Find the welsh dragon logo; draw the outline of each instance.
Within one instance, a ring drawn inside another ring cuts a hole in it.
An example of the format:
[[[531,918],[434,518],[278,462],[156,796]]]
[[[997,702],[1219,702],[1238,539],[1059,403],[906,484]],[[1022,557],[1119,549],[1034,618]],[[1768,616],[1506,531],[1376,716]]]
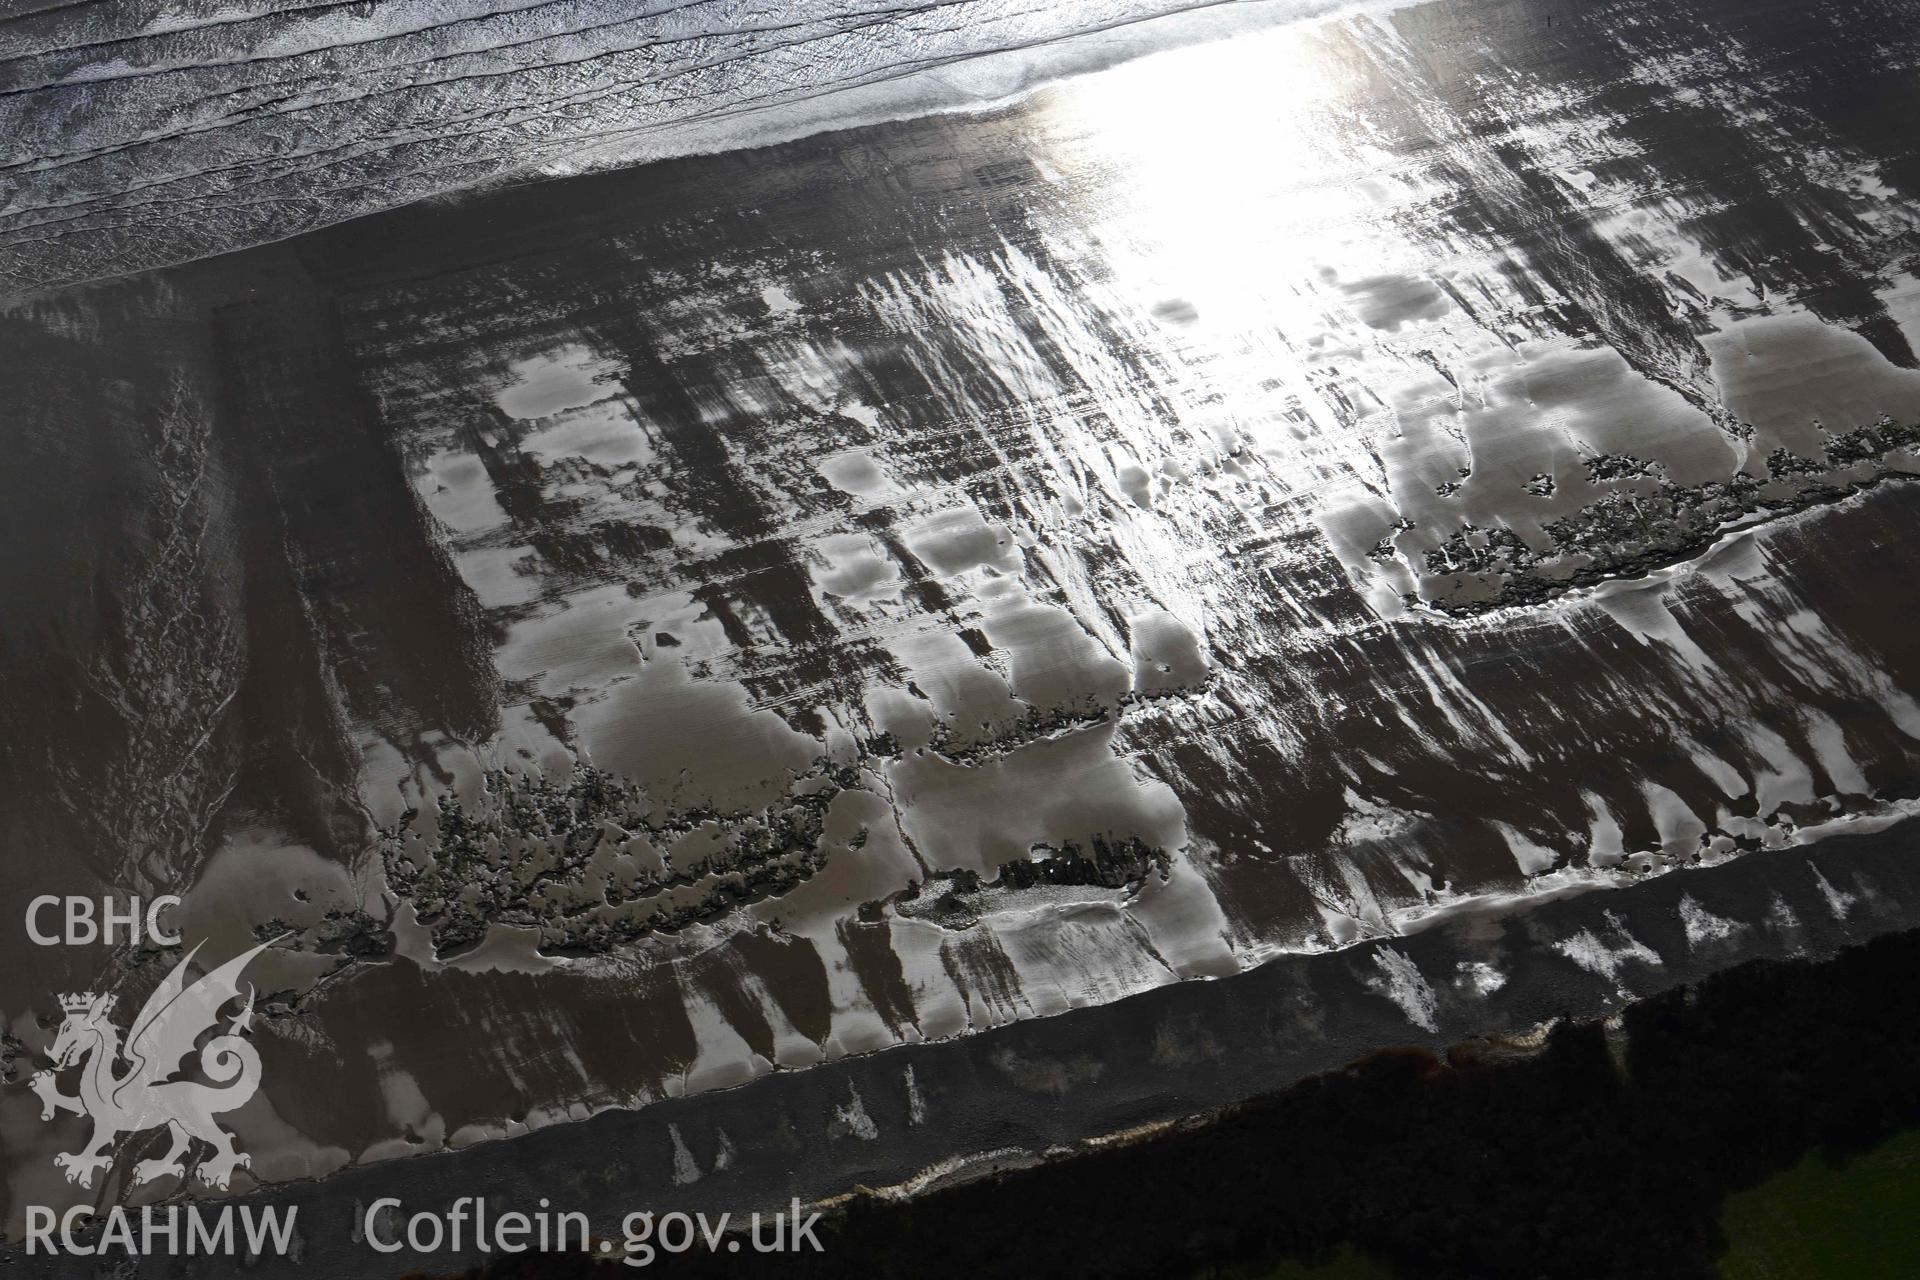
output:
[[[237,997],[240,973],[271,941],[249,950],[189,985],[187,972],[198,945],[169,973],[143,1005],[123,1041],[111,1017],[117,997],[110,994],[78,993],[60,997],[65,1017],[48,1054],[54,1068],[35,1073],[30,1086],[41,1099],[43,1121],[64,1110],[93,1119],[93,1136],[78,1150],[53,1157],[69,1181],[90,1188],[96,1173],[109,1167],[117,1139],[165,1125],[172,1143],[165,1155],[136,1163],[132,1174],[135,1186],[169,1175],[184,1176],[190,1146],[196,1139],[214,1150],[198,1164],[197,1177],[210,1187],[226,1190],[234,1170],[251,1162],[213,1118],[242,1106],[257,1091],[261,1073],[258,1051],[240,1035],[250,1027],[254,998],[252,986],[227,1028],[198,1049],[198,1069],[205,1080],[179,1079],[184,1061],[207,1031],[217,1030],[222,1008]],[[78,1065],[82,1068],[76,1097],[60,1093],[56,1075]]]

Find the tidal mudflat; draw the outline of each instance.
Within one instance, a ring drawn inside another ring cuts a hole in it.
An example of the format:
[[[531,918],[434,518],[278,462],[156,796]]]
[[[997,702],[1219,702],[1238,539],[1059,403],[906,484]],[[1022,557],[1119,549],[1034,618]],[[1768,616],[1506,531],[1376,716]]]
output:
[[[1920,785],[1920,649],[1911,626],[1920,430],[1916,26],[1907,7],[1438,2],[1286,25],[1139,59],[995,106],[417,204],[169,268],[17,296],[0,313],[4,894],[182,893],[184,919],[223,956],[280,935],[260,982],[261,1094],[233,1119],[254,1162],[239,1188],[264,1197],[564,1165],[568,1133],[620,1132],[592,1205],[739,1205],[939,1178],[1248,1096],[1371,1051],[1596,1016],[1752,957],[1821,954],[1911,925],[1919,887],[1900,859]],[[53,990],[149,990],[166,950],[62,951],[4,942],[8,1206],[125,1194],[127,1166],[83,1193],[50,1160],[70,1139],[27,1091]]]

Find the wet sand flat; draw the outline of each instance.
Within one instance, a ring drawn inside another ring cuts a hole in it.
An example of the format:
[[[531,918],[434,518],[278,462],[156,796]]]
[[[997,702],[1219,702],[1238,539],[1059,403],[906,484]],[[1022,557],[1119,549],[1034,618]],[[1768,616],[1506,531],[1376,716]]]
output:
[[[0,576],[6,805],[6,894],[180,892],[227,953],[284,930],[258,1034],[267,1083],[237,1121],[258,1181],[406,1178],[391,1157],[449,1149],[554,1152],[590,1114],[645,1152],[602,1198],[748,1204],[795,1175],[801,1196],[1180,1114],[1375,1047],[1533,1025],[1564,997],[1593,1012],[1748,956],[1830,948],[1911,922],[1898,858],[1915,798],[1920,655],[1910,627],[1920,402],[1912,248],[1920,175],[1904,128],[1915,28],[1900,16],[1716,4],[1563,6],[1440,2],[1162,53],[980,114],[913,120],[393,211],[223,257],[16,302],[0,318],[9,548]],[[150,986],[153,957],[21,948],[0,1000],[21,1052],[1,1101],[12,1207],[63,1195],[24,1076],[52,990]],[[1121,1050],[1149,1007],[1217,1078],[1193,1095]],[[1219,1029],[1255,1004],[1277,1047],[1254,1073],[1228,1067]],[[1102,1028],[1101,1055],[1037,1048],[1065,1021]],[[1020,1091],[1064,1105],[1057,1124],[995,1118]],[[744,1155],[783,1123],[813,1156]],[[689,1141],[702,1182],[653,1177]],[[965,1134],[917,1132],[945,1104]]]

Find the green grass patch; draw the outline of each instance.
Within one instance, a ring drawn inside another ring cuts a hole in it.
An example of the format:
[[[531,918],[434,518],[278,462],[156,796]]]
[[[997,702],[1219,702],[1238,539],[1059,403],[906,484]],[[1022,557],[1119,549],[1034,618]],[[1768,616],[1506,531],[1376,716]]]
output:
[[[1730,1246],[1719,1267],[1722,1280],[1905,1280],[1920,1272],[1920,1131],[1903,1133],[1864,1153],[1842,1158],[1819,1152],[1756,1188],[1729,1197],[1723,1210],[1722,1228]]]

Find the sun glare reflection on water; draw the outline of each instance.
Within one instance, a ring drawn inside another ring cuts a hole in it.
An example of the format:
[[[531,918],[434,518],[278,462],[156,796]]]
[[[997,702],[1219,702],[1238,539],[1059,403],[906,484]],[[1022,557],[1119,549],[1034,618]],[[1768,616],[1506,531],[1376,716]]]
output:
[[[1378,438],[1398,434],[1398,411],[1453,410],[1435,403],[1446,386],[1429,368],[1379,356],[1401,318],[1370,319],[1364,312],[1377,281],[1423,280],[1449,265],[1407,236],[1398,216],[1431,195],[1385,138],[1375,137],[1354,105],[1366,81],[1342,57],[1341,28],[1370,20],[1349,18],[1304,23],[1163,53],[1052,89],[1035,105],[1040,132],[1053,151],[1047,165],[1071,191],[1071,235],[1098,261],[1115,305],[1152,316],[1141,337],[1181,385],[1184,425],[1204,431],[1229,455],[1245,446],[1262,456],[1270,487],[1261,503],[1302,501],[1378,611],[1393,616],[1410,579],[1382,574],[1363,557],[1395,518]],[[1459,442],[1443,430],[1416,442],[1417,452],[1453,454]],[[1371,372],[1364,390],[1350,384],[1363,367]]]
[[[1158,54],[1048,91],[1035,105],[1047,167],[1073,203],[1060,235],[1081,245],[1116,307],[1153,317],[1140,336],[1183,389],[1187,426],[1206,428],[1227,452],[1246,446],[1263,459],[1262,509],[1292,508],[1317,524],[1353,584],[1381,617],[1399,616],[1410,593],[1429,588],[1430,548],[1451,529],[1498,526],[1539,547],[1544,521],[1565,515],[1586,493],[1567,484],[1585,456],[1648,447],[1648,434],[1661,440],[1676,474],[1694,482],[1738,464],[1717,426],[1685,397],[1688,376],[1652,378],[1619,350],[1640,342],[1561,229],[1541,220],[1541,242],[1505,243],[1483,234],[1473,208],[1488,200],[1532,218],[1538,197],[1521,188],[1507,157],[1562,175],[1580,150],[1578,129],[1563,137],[1519,127],[1502,138],[1498,104],[1469,124],[1449,97],[1451,79],[1412,55],[1390,18],[1350,13]],[[1599,317],[1595,334],[1567,330],[1568,302]],[[1677,256],[1677,236],[1641,227],[1640,243]]]
[[[1368,175],[1386,163],[1383,156],[1357,154],[1324,128],[1327,115],[1347,92],[1314,26],[1278,29],[1160,54],[1059,87],[1045,95],[1038,112],[1045,128],[1107,177],[1108,206],[1094,212],[1095,229],[1121,277],[1144,295],[1187,301],[1199,324],[1219,331],[1286,320],[1291,310],[1307,323],[1317,309],[1300,292],[1317,272],[1339,272],[1380,249],[1357,231],[1377,203],[1367,190]]]

